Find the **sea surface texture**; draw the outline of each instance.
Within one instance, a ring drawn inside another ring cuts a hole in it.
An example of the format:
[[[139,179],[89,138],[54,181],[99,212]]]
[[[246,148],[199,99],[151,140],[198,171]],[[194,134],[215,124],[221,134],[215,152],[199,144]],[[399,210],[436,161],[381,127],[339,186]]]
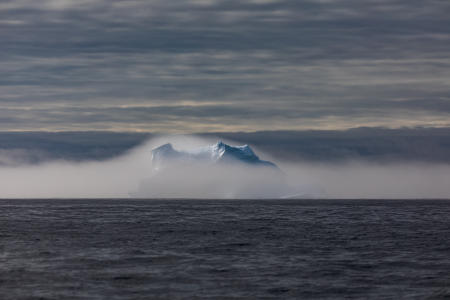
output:
[[[350,200],[329,201],[319,200],[259,201],[253,200],[0,200],[0,299],[349,299],[450,299],[450,201]]]

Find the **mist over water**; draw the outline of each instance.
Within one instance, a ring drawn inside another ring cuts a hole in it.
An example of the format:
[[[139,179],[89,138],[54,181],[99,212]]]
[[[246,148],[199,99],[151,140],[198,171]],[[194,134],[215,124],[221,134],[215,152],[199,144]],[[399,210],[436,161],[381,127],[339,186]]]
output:
[[[170,142],[176,150],[187,151],[215,143],[218,139],[208,139],[186,136],[167,136],[152,139],[121,156],[105,161],[72,162],[57,160],[39,164],[15,164],[11,161],[8,166],[0,167],[0,198],[122,198],[135,197],[158,198],[286,198],[290,197],[323,198],[450,198],[450,186],[447,181],[450,176],[450,165],[434,163],[379,163],[356,161],[331,163],[285,162],[254,149],[259,157],[276,163],[281,171],[237,165],[173,164],[164,170],[156,172],[152,169],[151,156],[151,149]],[[28,161],[22,152],[19,158]],[[232,145],[240,144],[230,141],[223,141]],[[6,157],[14,157],[5,153],[1,153]]]

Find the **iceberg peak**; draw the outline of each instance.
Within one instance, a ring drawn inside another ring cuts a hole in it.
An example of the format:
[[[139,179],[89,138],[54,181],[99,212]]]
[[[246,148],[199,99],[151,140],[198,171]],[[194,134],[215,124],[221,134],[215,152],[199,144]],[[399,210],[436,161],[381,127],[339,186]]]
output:
[[[172,144],[168,143],[162,145],[152,150],[152,162],[155,169],[158,169],[167,163],[178,162],[193,162],[216,163],[243,163],[248,165],[261,166],[268,166],[278,168],[272,162],[261,160],[248,145],[236,146],[232,146],[222,142],[223,141],[218,141],[217,143],[203,148],[186,151],[180,151],[173,148]]]

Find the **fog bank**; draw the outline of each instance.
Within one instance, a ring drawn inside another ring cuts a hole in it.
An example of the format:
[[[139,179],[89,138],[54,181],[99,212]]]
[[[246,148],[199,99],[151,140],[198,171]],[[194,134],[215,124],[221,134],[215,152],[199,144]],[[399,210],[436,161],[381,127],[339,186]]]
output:
[[[177,149],[182,150],[202,146],[216,142],[215,138],[171,137],[154,138],[122,155],[105,161],[73,162],[57,160],[40,164],[0,167],[0,198],[126,198],[130,197],[159,198],[277,198],[281,197],[318,198],[450,198],[450,187],[448,180],[450,176],[450,165],[439,163],[399,163],[393,162],[380,164],[361,161],[349,161],[345,163],[293,163],[279,162],[253,147],[255,151],[261,158],[270,160],[278,164],[283,174],[247,167],[231,166],[175,165],[162,173],[156,173],[152,170],[151,159],[151,149],[170,141]]]

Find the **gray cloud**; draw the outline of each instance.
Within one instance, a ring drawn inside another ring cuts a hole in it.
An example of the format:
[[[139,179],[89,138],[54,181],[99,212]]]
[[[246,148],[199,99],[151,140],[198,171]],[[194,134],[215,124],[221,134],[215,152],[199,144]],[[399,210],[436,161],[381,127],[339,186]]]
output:
[[[0,123],[3,130],[28,130],[32,129],[59,130],[134,130],[167,131],[242,130],[320,128],[344,128],[362,126],[449,126],[450,60],[448,54],[450,43],[450,4],[445,1],[396,0],[392,1],[353,1],[349,0],[305,1],[216,1],[212,0],[182,1],[117,1],[95,0],[89,1],[16,0],[0,2],[0,108]]]

